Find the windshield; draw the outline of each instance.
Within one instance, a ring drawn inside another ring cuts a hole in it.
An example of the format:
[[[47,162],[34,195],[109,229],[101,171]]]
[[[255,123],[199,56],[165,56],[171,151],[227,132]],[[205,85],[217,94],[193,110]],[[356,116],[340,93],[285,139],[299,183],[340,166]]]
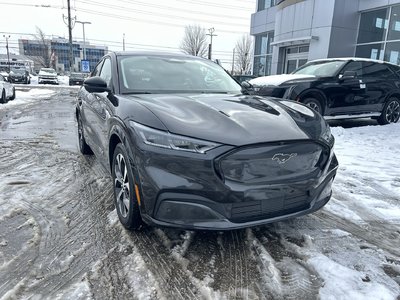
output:
[[[324,77],[326,76],[327,77],[336,75],[339,70],[346,64],[346,61],[341,61],[335,60],[337,61],[323,61],[311,62],[306,64],[293,72],[292,74],[311,75]]]
[[[84,78],[84,74],[82,73],[71,73],[70,77],[79,78]]]
[[[10,73],[19,74],[24,74],[27,72],[23,69],[14,69],[10,71]]]
[[[131,93],[175,93],[179,92],[186,93],[231,93],[236,94],[241,93],[241,87],[225,71],[222,67],[208,60],[196,58],[176,56],[151,56],[123,56],[119,57],[119,62],[120,82],[121,92],[126,94]]]
[[[56,74],[55,70],[51,68],[43,68],[39,71],[42,72],[48,73],[52,73]]]

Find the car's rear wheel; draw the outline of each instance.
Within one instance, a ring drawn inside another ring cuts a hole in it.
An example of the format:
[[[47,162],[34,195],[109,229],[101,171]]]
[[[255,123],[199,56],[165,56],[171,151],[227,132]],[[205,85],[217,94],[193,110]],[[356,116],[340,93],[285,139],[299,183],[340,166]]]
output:
[[[114,152],[112,164],[112,173],[115,205],[119,219],[124,227],[130,230],[137,230],[143,225],[140,213],[138,194],[138,188],[135,183],[133,173],[125,147],[120,142],[116,147]]]
[[[16,96],[16,92],[14,87],[13,89],[13,93],[11,97],[10,96],[10,100],[14,100]]]
[[[307,106],[311,108],[322,115],[323,115],[323,108],[321,103],[318,99],[311,97],[307,97],[301,102],[303,103]]]
[[[0,103],[6,103],[7,101],[6,97],[5,90],[2,90],[1,96],[0,99]]]
[[[378,123],[382,125],[388,124],[391,123],[395,123],[399,121],[400,115],[400,101],[399,99],[395,97],[391,97],[387,102],[384,107],[382,111],[381,115],[378,119]]]
[[[77,118],[78,126],[78,134],[79,148],[81,153],[85,155],[93,154],[93,153],[90,147],[86,142],[84,136],[83,126],[82,121],[80,117]]]

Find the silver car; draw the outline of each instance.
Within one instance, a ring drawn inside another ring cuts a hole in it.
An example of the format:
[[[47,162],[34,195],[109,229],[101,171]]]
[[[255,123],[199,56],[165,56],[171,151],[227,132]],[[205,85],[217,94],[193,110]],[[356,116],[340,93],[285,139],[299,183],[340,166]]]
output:
[[[11,100],[15,99],[15,87],[10,83],[6,77],[1,74],[0,75],[0,103],[5,103],[9,100]]]
[[[40,84],[47,83],[54,84],[59,85],[58,78],[56,71],[52,68],[41,68],[38,75],[38,83]]]

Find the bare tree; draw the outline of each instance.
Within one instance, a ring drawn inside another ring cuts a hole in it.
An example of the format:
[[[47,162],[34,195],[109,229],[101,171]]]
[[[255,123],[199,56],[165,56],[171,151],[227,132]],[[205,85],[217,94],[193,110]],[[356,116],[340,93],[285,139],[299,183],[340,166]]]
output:
[[[241,74],[248,74],[251,72],[252,58],[252,40],[250,35],[243,35],[237,42],[235,48],[235,72]]]
[[[207,53],[208,49],[208,45],[207,41],[206,30],[198,25],[189,25],[185,27],[185,34],[181,44],[180,48],[184,53],[195,56],[205,57]]]
[[[38,27],[36,27],[36,29],[37,33],[33,35],[33,36],[38,44],[38,47],[33,51],[26,53],[29,56],[34,60],[35,64],[39,65],[42,67],[50,67],[51,63],[51,61],[49,45],[48,41],[46,40],[46,36],[42,29]]]

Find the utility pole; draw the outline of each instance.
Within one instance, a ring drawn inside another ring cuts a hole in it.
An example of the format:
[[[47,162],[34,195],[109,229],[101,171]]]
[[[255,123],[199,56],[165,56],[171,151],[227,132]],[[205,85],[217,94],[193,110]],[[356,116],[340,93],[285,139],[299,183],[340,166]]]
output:
[[[123,33],[123,51],[125,51],[125,33]]]
[[[85,31],[85,24],[91,24],[91,22],[83,21],[79,21],[77,20],[74,22],[82,24],[83,28],[83,60],[86,60],[86,48]]]
[[[233,49],[232,64],[232,68],[231,75],[235,74],[234,73],[234,69],[235,59],[235,48]]]
[[[6,36],[8,35],[3,35],[3,36],[6,40],[6,49],[7,53],[8,67],[8,71],[10,74],[10,64],[9,49],[8,40],[10,37],[10,35]]]
[[[70,0],[67,0],[68,14],[68,23],[69,41],[69,62],[70,72],[74,70],[72,70],[73,62],[73,53],[72,36],[72,26],[71,15]]]
[[[209,33],[210,34],[206,34],[210,36],[210,41],[208,55],[208,59],[210,59],[211,61],[212,55],[212,44],[213,36],[217,36],[218,35],[214,34],[215,30],[213,27],[208,29]]]

